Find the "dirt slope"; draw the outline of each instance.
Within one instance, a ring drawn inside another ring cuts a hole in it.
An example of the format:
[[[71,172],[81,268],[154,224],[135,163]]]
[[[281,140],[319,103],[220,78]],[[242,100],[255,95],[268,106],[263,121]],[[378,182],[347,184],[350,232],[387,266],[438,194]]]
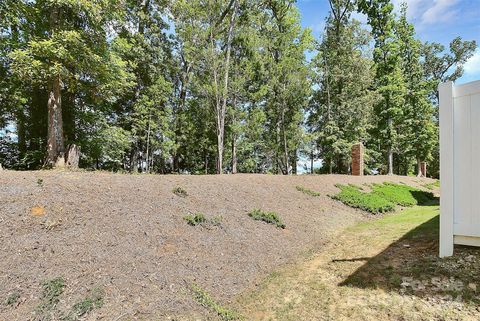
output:
[[[66,287],[56,307],[57,311],[66,311],[95,288],[99,287],[105,290],[104,305],[88,314],[86,320],[151,320],[155,319],[205,317],[208,312],[196,303],[187,289],[194,282],[208,291],[223,304],[229,304],[238,293],[257,283],[272,270],[327,242],[330,236],[368,215],[351,209],[327,197],[338,190],[333,186],[338,183],[358,184],[387,181],[404,182],[415,187],[430,181],[409,177],[356,177],[332,175],[287,177],[266,175],[180,176],[126,175],[104,173],[47,171],[29,172],[1,171],[0,179],[0,320],[33,320],[42,294],[42,282],[58,277],[65,278]],[[255,208],[278,212],[288,228],[283,230],[248,217],[246,213]],[[182,218],[188,213],[203,212],[207,217],[222,216],[221,226],[208,228],[188,226]],[[298,185],[320,192],[320,197],[308,196],[294,189]],[[21,294],[17,302],[7,307],[4,303],[11,293]],[[174,187],[181,187],[189,193],[184,199],[172,193]]]

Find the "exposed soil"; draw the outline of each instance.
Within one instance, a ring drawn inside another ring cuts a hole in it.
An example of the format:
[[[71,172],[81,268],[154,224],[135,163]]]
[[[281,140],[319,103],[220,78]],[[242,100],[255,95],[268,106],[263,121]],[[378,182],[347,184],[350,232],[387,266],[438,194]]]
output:
[[[89,313],[84,320],[148,320],[208,318],[210,313],[195,301],[188,289],[192,283],[198,284],[223,304],[229,305],[240,292],[257,284],[273,270],[300,257],[311,250],[318,250],[336,233],[358,221],[373,216],[349,208],[327,197],[338,191],[334,184],[358,184],[387,181],[401,182],[420,187],[433,181],[411,177],[356,177],[335,175],[315,176],[232,175],[212,176],[181,176],[125,175],[96,172],[74,172],[52,171],[22,172],[0,171],[0,320],[33,320],[42,294],[42,282],[59,277],[65,278],[66,287],[56,308],[60,311],[66,311],[95,288],[101,287],[105,293],[103,306]],[[249,218],[247,213],[255,208],[278,212],[287,228],[283,229]],[[207,218],[222,216],[221,226],[189,226],[183,218],[186,214],[203,212]],[[297,185],[319,192],[321,196],[313,197],[296,190]],[[20,298],[8,306],[4,303],[12,293],[18,293]],[[189,194],[185,197],[177,196],[171,190],[179,186]]]

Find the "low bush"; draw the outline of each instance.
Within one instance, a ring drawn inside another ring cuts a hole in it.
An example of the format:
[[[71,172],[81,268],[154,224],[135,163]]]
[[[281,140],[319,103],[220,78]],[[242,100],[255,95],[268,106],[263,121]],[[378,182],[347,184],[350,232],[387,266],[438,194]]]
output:
[[[379,195],[372,193],[365,193],[361,191],[359,187],[351,185],[335,185],[342,191],[331,198],[338,200],[347,205],[354,208],[358,208],[372,213],[381,213],[391,211],[395,209],[395,204],[385,199]]]
[[[198,213],[194,214],[190,214],[185,216],[184,219],[188,224],[192,226],[196,226],[204,223],[208,221],[207,220],[204,215],[203,213]]]
[[[259,209],[255,209],[249,213],[248,214],[249,216],[255,220],[260,220],[270,224],[272,224],[280,228],[284,229],[286,226],[281,220],[278,214],[274,212],[266,212]]]
[[[176,187],[171,191],[176,195],[182,197],[187,197],[188,195],[187,191],[184,189],[180,187]]]
[[[220,226],[221,222],[223,218],[221,216],[217,216],[210,219],[207,219],[203,213],[198,213],[194,214],[190,214],[185,216],[184,219],[189,225],[194,226],[200,225],[205,226]]]
[[[89,296],[74,305],[73,306],[70,312],[64,319],[66,321],[76,321],[80,319],[80,318],[93,310],[97,308],[101,308],[103,305],[104,293],[103,289],[99,288],[94,288],[91,292]]]
[[[408,207],[420,204],[424,204],[435,199],[432,193],[425,192],[410,186],[404,184],[385,183],[381,184],[372,184],[370,193],[362,191],[360,187],[352,185],[335,185],[342,191],[332,197],[332,198],[340,201],[347,205],[373,213],[381,213],[393,211],[397,205]]]

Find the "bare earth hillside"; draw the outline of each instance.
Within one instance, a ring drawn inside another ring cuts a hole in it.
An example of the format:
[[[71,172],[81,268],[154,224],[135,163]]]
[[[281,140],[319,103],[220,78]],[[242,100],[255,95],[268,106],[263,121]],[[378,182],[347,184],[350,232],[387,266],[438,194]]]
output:
[[[372,216],[345,206],[327,197],[339,191],[334,185],[338,183],[358,184],[387,181],[400,182],[419,187],[432,181],[410,177],[356,177],[332,175],[287,177],[266,175],[183,176],[125,175],[107,173],[47,171],[27,172],[0,171],[0,320],[35,320],[42,300],[42,282],[61,277],[66,283],[55,309],[59,311],[67,311],[97,288],[104,289],[103,306],[92,310],[82,319],[91,320],[122,320],[205,319],[210,317],[209,312],[194,300],[189,289],[190,285],[196,284],[210,293],[219,302],[227,305],[241,292],[254,286],[276,268],[322,246],[331,236],[358,221]],[[285,230],[250,218],[247,213],[255,208],[277,212],[287,226]],[[189,226],[183,218],[186,214],[201,212],[208,218],[222,216],[220,226]],[[297,185],[322,193],[319,197],[310,196],[296,190]],[[179,186],[189,194],[185,197],[177,196],[171,190]],[[13,304],[3,304],[14,292],[20,297]],[[51,312],[51,319],[60,318],[61,313]]]

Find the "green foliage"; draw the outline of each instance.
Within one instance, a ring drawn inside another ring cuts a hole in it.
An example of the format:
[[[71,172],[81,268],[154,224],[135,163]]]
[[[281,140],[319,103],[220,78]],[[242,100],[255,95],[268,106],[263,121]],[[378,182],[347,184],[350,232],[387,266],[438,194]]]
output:
[[[49,121],[64,135],[65,145],[74,144],[81,147],[81,167],[118,171],[141,172],[206,174],[220,171],[283,174],[295,173],[298,156],[324,160],[321,172],[348,173],[351,144],[359,142],[365,143],[367,167],[385,173],[390,169],[400,174],[411,174],[420,161],[429,161],[429,172],[437,176],[439,166],[437,88],[438,82],[458,79],[463,74],[463,66],[477,48],[476,42],[454,38],[448,49],[437,43],[420,43],[413,27],[407,20],[405,7],[397,14],[390,0],[332,0],[321,41],[315,42],[309,29],[302,28],[300,16],[293,0],[217,0],[139,1],[5,0],[0,3],[0,152],[0,162],[4,167],[18,169],[37,169],[46,164]],[[61,103],[61,121],[52,122],[46,108],[51,94]],[[354,18],[356,9],[367,15],[369,28],[364,28]],[[304,54],[313,50],[313,59],[309,64]],[[14,142],[10,130],[18,137]]]
[[[182,197],[187,197],[188,195],[187,191],[181,187],[176,187],[171,191],[176,195]]]
[[[317,197],[321,195],[319,192],[316,192],[307,188],[300,186],[296,186],[297,191],[299,191],[310,196],[312,196]]]
[[[286,226],[281,220],[279,216],[276,212],[267,212],[259,209],[255,209],[248,213],[248,217],[249,216],[255,220],[259,220],[276,226],[280,228],[284,229]]]
[[[397,205],[404,206],[412,206],[420,204],[424,204],[434,199],[433,195],[431,194],[403,184],[386,183],[382,184],[372,184],[370,193],[362,191],[360,187],[352,185],[336,185],[341,191],[331,198],[338,200],[347,205],[352,207],[361,209],[375,214],[393,211]]]
[[[185,215],[184,219],[189,225],[194,226],[200,225],[205,226],[220,226],[221,223],[223,219],[221,216],[217,216],[212,218],[207,219],[203,213],[197,213],[193,214]]]
[[[59,296],[63,293],[65,286],[65,282],[63,278],[59,277],[54,279],[47,281],[42,284],[43,291],[41,299],[41,303],[36,307],[35,314],[35,321],[39,321],[50,320],[50,316],[53,310],[59,301]]]
[[[195,214],[190,214],[184,217],[184,219],[189,225],[194,226],[200,225],[206,223],[207,221],[204,214],[202,213],[197,213]]]
[[[342,191],[331,198],[338,200],[347,205],[352,207],[361,209],[375,214],[380,213],[392,211],[395,209],[395,204],[385,199],[381,196],[377,194],[373,193],[365,193],[361,191],[359,187],[350,185],[347,186],[343,185],[335,185]]]
[[[440,180],[436,180],[432,183],[430,183],[423,185],[423,186],[429,190],[434,190],[432,189],[439,188],[440,186]]]
[[[409,186],[404,184],[396,184],[387,182],[383,184],[373,184],[372,189],[373,193],[378,195],[387,200],[397,205],[408,207],[421,204],[424,204],[434,199],[433,194],[426,192],[420,190]]]
[[[9,294],[5,302],[6,305],[13,305],[17,302],[20,297],[20,293],[16,292],[12,292],[14,293]]]
[[[351,146],[356,143],[369,141],[369,130],[372,126],[373,106],[378,99],[378,94],[368,89],[374,86],[374,67],[370,57],[367,53],[371,38],[370,34],[363,28],[359,22],[351,18],[352,11],[354,10],[352,1],[341,0],[332,2],[332,10],[327,19],[322,41],[318,47],[318,53],[311,63],[315,74],[313,79],[318,88],[312,98],[308,122],[311,131],[315,134],[314,141],[318,146],[318,156],[323,159],[325,165],[322,173],[347,173],[351,152]],[[315,146],[311,150],[316,151]]]
[[[240,314],[233,310],[231,310],[222,306],[215,301],[208,292],[203,289],[196,284],[192,284],[191,287],[192,293],[193,291],[194,298],[199,304],[208,309],[218,314],[221,320],[227,321],[240,320],[245,319]]]
[[[79,320],[83,316],[90,312],[96,308],[99,308],[103,306],[103,301],[105,294],[102,288],[96,288],[91,291],[88,297],[87,297],[81,301],[74,304],[69,313],[63,320],[70,321],[74,321]]]

